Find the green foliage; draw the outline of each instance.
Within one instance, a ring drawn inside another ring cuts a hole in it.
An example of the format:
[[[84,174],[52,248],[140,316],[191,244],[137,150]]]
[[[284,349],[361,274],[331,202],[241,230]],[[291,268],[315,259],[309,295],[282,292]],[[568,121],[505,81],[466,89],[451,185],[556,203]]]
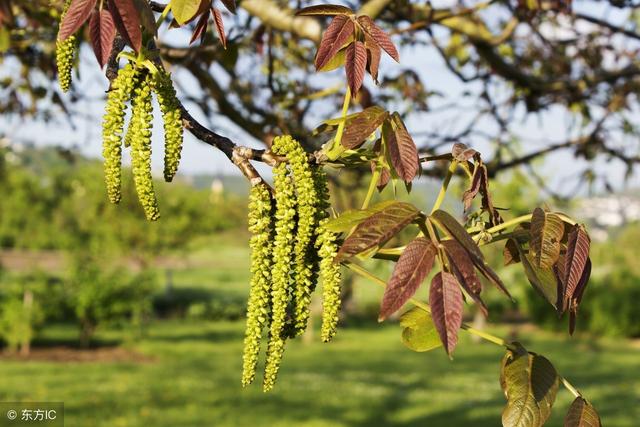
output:
[[[70,276],[67,291],[80,327],[80,341],[82,345],[88,345],[97,327],[107,324],[119,324],[126,323],[141,327],[145,318],[150,315],[152,304],[152,295],[156,287],[156,278],[154,272],[146,271],[133,275],[117,267],[105,268],[94,255],[76,254]]]
[[[219,231],[243,226],[246,208],[241,201],[225,195],[218,201],[211,199],[207,191],[194,189],[185,183],[177,182],[168,187],[155,182],[164,207],[170,214],[161,221],[152,223],[145,221],[140,205],[136,200],[134,186],[131,173],[124,173],[122,190],[125,196],[120,208],[111,205],[103,196],[102,173],[99,163],[75,156],[74,163],[70,163],[52,149],[34,150],[29,149],[19,156],[24,165],[6,165],[4,176],[0,178],[0,192],[5,196],[0,206],[0,248],[73,250],[88,249],[102,252],[107,256],[132,256],[134,260],[142,260],[170,251],[182,250],[194,237]],[[39,166],[39,158],[46,158],[46,165]]]
[[[10,351],[14,352],[19,349],[24,353],[28,353],[30,345],[37,331],[44,321],[44,313],[40,303],[39,293],[43,284],[38,276],[33,278],[13,278],[3,281],[2,292],[0,296],[0,336],[6,343]]]

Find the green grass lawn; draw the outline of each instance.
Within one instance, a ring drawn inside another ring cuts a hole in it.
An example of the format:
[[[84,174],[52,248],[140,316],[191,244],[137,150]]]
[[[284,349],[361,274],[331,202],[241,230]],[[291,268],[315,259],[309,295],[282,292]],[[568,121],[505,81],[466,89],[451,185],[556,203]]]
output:
[[[66,426],[190,426],[498,426],[504,401],[498,382],[498,368],[503,349],[492,344],[472,344],[465,333],[452,363],[439,348],[429,353],[414,353],[404,348],[399,339],[398,325],[373,325],[369,328],[342,328],[333,344],[295,340],[287,349],[276,390],[269,394],[262,393],[259,383],[245,390],[240,387],[240,377],[243,322],[193,323],[166,321],[152,324],[145,339],[135,344],[122,344],[131,350],[150,357],[152,361],[66,362],[3,360],[0,364],[0,401],[65,401]],[[637,426],[640,419],[640,351],[629,344],[573,338],[537,331],[529,331],[517,337],[524,345],[549,357],[557,369],[585,393],[598,408],[606,426]],[[559,426],[572,397],[566,390],[561,389],[548,426]],[[72,338],[75,331],[65,328],[49,328],[39,343],[50,344]],[[104,340],[121,338],[118,331],[106,331],[99,335]],[[496,331],[504,335],[510,331],[502,326]]]

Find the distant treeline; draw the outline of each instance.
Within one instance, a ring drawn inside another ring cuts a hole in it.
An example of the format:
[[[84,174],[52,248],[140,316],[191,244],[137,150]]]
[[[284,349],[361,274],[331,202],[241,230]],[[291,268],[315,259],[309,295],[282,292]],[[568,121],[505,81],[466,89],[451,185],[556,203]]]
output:
[[[66,250],[119,251],[141,255],[156,255],[170,249],[179,249],[196,236],[244,226],[245,220],[245,201],[234,195],[212,194],[209,190],[197,189],[184,182],[167,183],[156,181],[163,216],[156,224],[147,222],[136,197],[130,172],[126,170],[123,177],[123,198],[119,205],[111,205],[106,197],[101,163],[75,154],[50,148],[39,149],[29,148],[17,152],[5,147],[0,149],[0,248],[44,250]]]

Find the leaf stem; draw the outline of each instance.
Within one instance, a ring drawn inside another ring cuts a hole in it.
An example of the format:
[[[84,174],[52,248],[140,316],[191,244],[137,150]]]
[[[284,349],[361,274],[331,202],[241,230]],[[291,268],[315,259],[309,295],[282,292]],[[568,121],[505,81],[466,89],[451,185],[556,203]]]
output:
[[[531,220],[533,214],[527,214],[515,218],[485,230],[485,233],[493,234],[508,228],[519,224]],[[481,236],[480,233],[472,237],[476,242],[480,240]]]
[[[582,396],[580,392],[570,383],[569,383],[564,377],[560,376],[560,380],[563,385],[568,391],[574,395],[574,397],[580,397]]]
[[[171,9],[171,2],[169,2],[165,7],[162,12],[160,16],[156,22],[156,30],[158,30],[160,26],[165,19],[168,15]]]
[[[345,149],[341,144],[342,138],[346,124],[346,116],[347,116],[351,100],[351,91],[347,86],[344,98],[340,123],[338,125],[337,131],[332,143],[325,153],[329,160],[336,160]]]
[[[450,182],[453,175],[458,164],[457,160],[452,160],[452,161],[448,169],[445,177],[436,200],[431,211],[431,215],[432,214],[439,209],[443,202]]]
[[[381,172],[380,166],[377,166],[373,172],[367,193],[363,202],[362,209],[368,208],[370,202],[373,196],[378,183],[380,178]]]

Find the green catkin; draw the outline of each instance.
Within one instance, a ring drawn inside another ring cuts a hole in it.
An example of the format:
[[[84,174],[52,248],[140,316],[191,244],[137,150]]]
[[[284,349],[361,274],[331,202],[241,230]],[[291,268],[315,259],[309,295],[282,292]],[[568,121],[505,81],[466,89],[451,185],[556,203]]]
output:
[[[315,170],[314,176],[319,202],[318,210],[319,220],[318,226],[316,230],[317,234],[316,245],[320,259],[320,276],[322,280],[323,293],[323,310],[322,315],[321,338],[324,342],[329,342],[334,336],[337,331],[337,327],[341,300],[341,278],[340,265],[333,262],[338,250],[337,235],[323,226],[329,221],[326,209],[328,205],[328,192],[326,176],[320,168]]]
[[[131,149],[131,158],[134,181],[139,200],[145,213],[146,218],[151,221],[159,219],[159,212],[153,184],[151,169],[151,142],[153,115],[151,84],[151,78],[148,73],[135,89],[132,104],[132,114],[129,126]]]
[[[154,76],[154,87],[163,117],[165,138],[164,169],[164,177],[167,182],[171,182],[178,168],[181,156],[183,141],[183,129],[180,106],[170,75],[163,70],[159,70]]]
[[[275,188],[276,210],[275,235],[273,251],[272,285],[271,292],[272,314],[263,386],[264,391],[269,391],[274,387],[285,346],[284,329],[287,316],[287,308],[289,299],[291,280],[290,273],[292,257],[291,248],[294,237],[296,210],[296,204],[293,184],[285,163],[281,163],[273,168]]]
[[[128,64],[119,71],[117,76],[113,81],[111,89],[108,93],[102,125],[104,168],[104,172],[107,191],[109,199],[112,203],[118,203],[121,198],[121,168],[122,146],[122,136],[126,111],[126,104],[134,90],[136,69]]]
[[[72,35],[63,41],[56,40],[56,63],[57,67],[59,84],[64,93],[69,91],[71,85],[73,68],[77,45],[77,41],[75,35]],[[72,0],[66,0],[61,17],[61,21],[65,16]]]
[[[260,349],[260,343],[263,331],[268,325],[270,314],[270,301],[272,258],[272,224],[271,220],[272,202],[269,188],[264,184],[259,184],[252,187],[249,197],[249,212],[248,216],[249,230],[252,234],[250,242],[251,253],[251,272],[252,276],[247,310],[246,329],[244,342],[243,363],[242,385],[246,386],[253,382]]]
[[[316,212],[317,199],[315,185],[307,154],[298,142],[289,136],[284,136],[275,139],[271,150],[278,155],[283,155],[287,157],[296,193],[298,218],[294,249],[294,262],[293,281],[294,285],[292,302],[293,308],[293,324],[296,336],[302,334],[306,328],[310,312],[309,306],[315,282],[313,273],[315,261],[315,252],[312,242],[317,222]]]

